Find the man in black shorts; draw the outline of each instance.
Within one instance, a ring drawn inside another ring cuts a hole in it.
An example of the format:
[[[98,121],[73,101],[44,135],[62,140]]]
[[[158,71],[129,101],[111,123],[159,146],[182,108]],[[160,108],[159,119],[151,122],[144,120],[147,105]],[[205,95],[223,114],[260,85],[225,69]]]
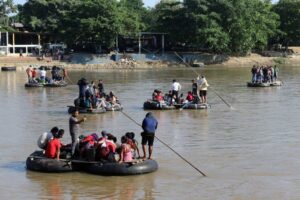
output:
[[[141,134],[142,138],[142,141],[143,157],[141,158],[146,159],[146,145],[148,142],[148,150],[149,154],[148,159],[152,159],[153,145],[155,134],[155,132],[157,128],[158,123],[156,119],[154,117],[151,112],[150,112],[146,114],[146,116],[143,121],[142,125],[143,131]]]
[[[200,94],[201,103],[206,104],[207,102],[207,89],[209,85],[207,82],[206,78],[202,75],[200,80],[199,77],[197,78],[198,82],[199,96]]]

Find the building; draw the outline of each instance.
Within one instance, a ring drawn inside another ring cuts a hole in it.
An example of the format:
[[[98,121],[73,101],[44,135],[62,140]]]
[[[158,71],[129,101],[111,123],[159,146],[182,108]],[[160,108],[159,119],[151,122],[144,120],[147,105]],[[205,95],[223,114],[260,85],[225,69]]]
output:
[[[20,55],[24,56],[33,55],[39,55],[41,50],[41,38],[40,34],[36,33],[28,32],[0,32],[0,55],[15,56]]]

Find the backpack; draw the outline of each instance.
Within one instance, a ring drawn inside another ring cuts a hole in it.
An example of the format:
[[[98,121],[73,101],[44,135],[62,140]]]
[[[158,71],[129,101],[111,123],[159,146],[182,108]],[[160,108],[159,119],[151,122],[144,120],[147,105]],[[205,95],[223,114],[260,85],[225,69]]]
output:
[[[46,149],[48,141],[47,137],[48,133],[46,132],[44,132],[44,133],[40,135],[37,141],[37,143],[38,147],[42,149]]]
[[[99,148],[99,156],[102,158],[106,158],[108,155],[110,151],[106,143],[107,142],[103,142]]]

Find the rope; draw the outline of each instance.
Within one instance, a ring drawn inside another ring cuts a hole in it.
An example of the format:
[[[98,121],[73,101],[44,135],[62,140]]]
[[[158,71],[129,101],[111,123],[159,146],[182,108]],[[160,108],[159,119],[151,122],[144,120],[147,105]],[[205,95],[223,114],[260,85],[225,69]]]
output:
[[[156,136],[155,137],[156,139],[171,150],[172,151],[183,160],[196,170],[203,176],[206,177],[206,174],[205,174],[199,169],[190,162],[177,152],[171,147],[163,141]],[[120,111],[120,112],[133,122],[137,125],[141,127],[143,126],[140,124],[135,120],[123,111]]]
[[[192,66],[191,66],[183,60],[183,58],[176,52],[174,52],[175,55],[181,59],[186,66],[190,67],[190,68],[197,76],[201,76],[200,75],[199,73],[196,72],[198,71],[194,70]],[[220,96],[222,95],[220,95],[211,87],[210,87],[213,92],[227,105],[230,109],[234,109],[229,103],[225,101],[225,99]]]
[[[66,76],[68,80],[69,80],[71,84],[75,84],[74,83],[70,78],[68,74]]]

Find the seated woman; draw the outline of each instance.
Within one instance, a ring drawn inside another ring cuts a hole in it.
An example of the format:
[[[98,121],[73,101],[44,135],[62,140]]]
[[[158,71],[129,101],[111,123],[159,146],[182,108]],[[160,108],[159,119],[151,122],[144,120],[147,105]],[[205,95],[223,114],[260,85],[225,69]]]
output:
[[[99,138],[97,134],[95,133],[88,135],[81,140],[79,144],[80,157],[85,158],[88,160],[94,160],[95,156],[94,152],[96,143],[97,142]]]
[[[112,108],[121,107],[120,103],[118,99],[112,91],[111,90],[106,100],[108,102],[109,102]]]
[[[99,139],[98,143],[97,141],[96,156],[96,160],[102,160],[110,162],[115,162],[115,158],[114,155],[116,151],[116,143],[115,145],[114,139],[115,137],[111,134],[105,132],[105,134],[104,133],[104,131],[102,131],[102,135],[104,135],[106,135]]]
[[[105,100],[105,94],[103,93],[104,94],[97,93],[96,98],[96,108],[106,108],[107,106]]]
[[[152,94],[152,100],[154,101],[155,100],[155,96],[157,96],[158,91],[159,90],[155,89]]]
[[[60,149],[63,145],[64,146],[59,139],[63,137],[64,131],[65,130],[61,129],[57,132],[58,133],[53,135],[54,138],[49,141],[48,142],[47,147],[45,152],[45,156],[49,158],[51,158],[59,160],[60,156]]]
[[[159,90],[154,98],[155,101],[162,102],[163,103],[164,102],[164,98],[163,98],[161,90],[160,92]]]
[[[125,135],[128,139],[127,143],[130,145],[132,152],[133,158],[140,158],[140,155],[138,145],[136,140],[134,139],[135,135],[133,132],[127,132]],[[137,153],[137,157],[136,155]]]
[[[194,98],[194,97],[191,91],[189,91],[187,95],[186,100],[188,102],[192,102]]]
[[[128,138],[126,136],[122,136],[121,139],[121,144],[122,142],[121,149],[119,163],[126,162],[132,162],[133,158],[132,160],[132,154],[131,147],[128,143]]]

